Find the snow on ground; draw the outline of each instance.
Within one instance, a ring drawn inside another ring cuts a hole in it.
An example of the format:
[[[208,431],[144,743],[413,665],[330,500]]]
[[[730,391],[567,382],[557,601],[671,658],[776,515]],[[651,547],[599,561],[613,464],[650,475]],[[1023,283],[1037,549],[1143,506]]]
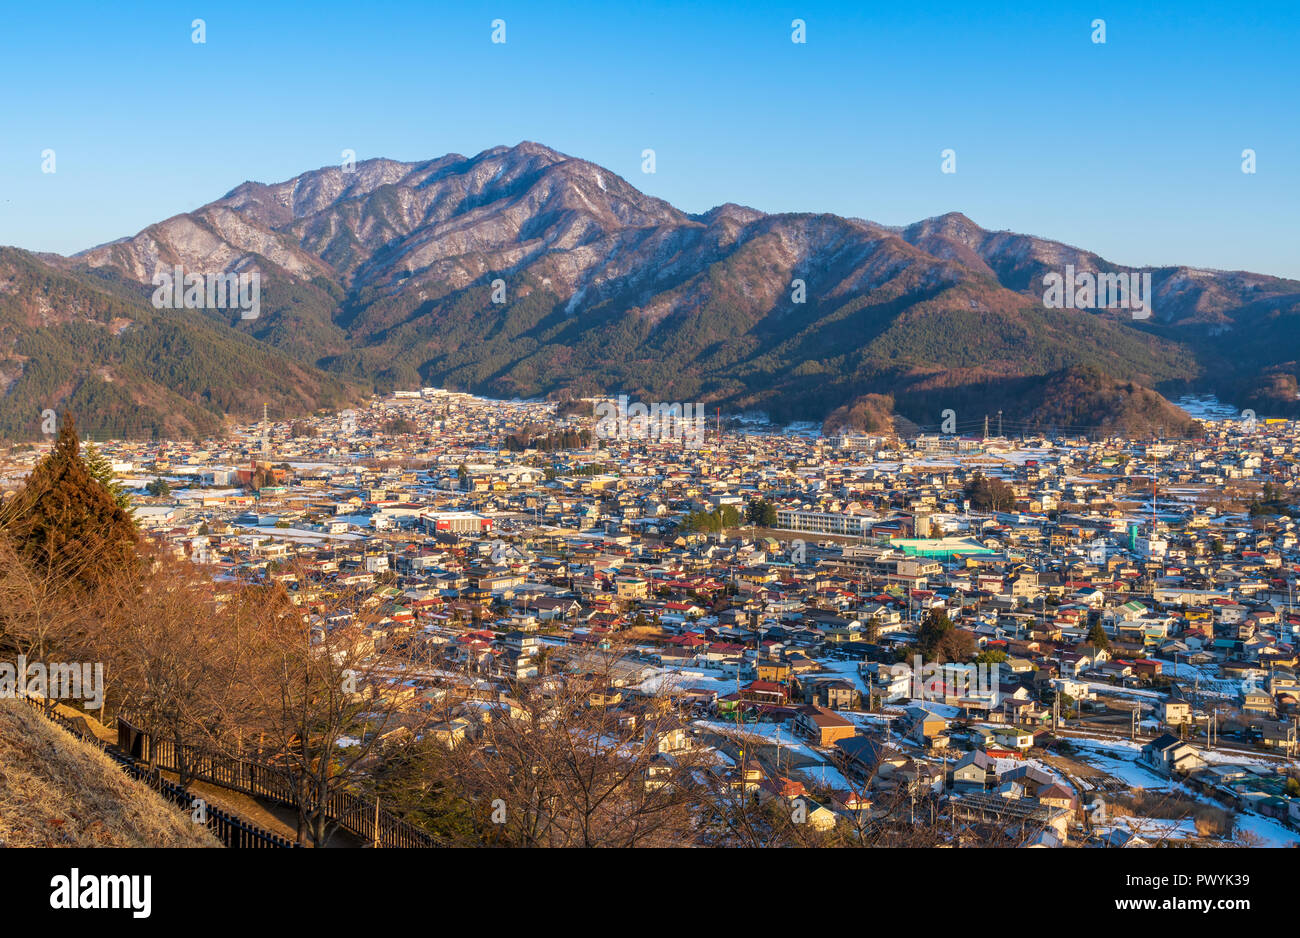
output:
[[[779,758],[782,771],[788,771],[790,777],[798,779],[811,786],[826,787],[837,790],[854,788],[827,755],[817,751],[795,736],[786,724],[765,723],[736,725],[732,723],[714,720],[696,720],[694,726],[735,737],[748,734],[760,738],[768,745],[775,746],[779,743]]]
[[[1158,692],[1132,688],[1124,688],[1102,682],[1088,682],[1089,689],[1097,693],[1109,696],[1129,697],[1149,700],[1162,699],[1164,695]]]
[[[1136,754],[1142,744],[1124,740],[1095,740],[1070,738],[1078,759],[1103,771],[1132,787],[1149,790],[1176,791],[1203,803],[1222,808],[1222,804],[1206,795],[1192,791],[1184,785],[1165,778],[1137,763]],[[1285,846],[1300,845],[1300,834],[1287,828],[1276,820],[1244,811],[1237,813],[1236,830],[1247,831],[1269,846]],[[1147,830],[1161,836],[1195,836],[1195,828],[1191,821],[1173,822],[1147,818],[1121,818],[1124,823],[1137,822],[1145,828],[1134,831],[1150,841]],[[1211,763],[1242,764],[1268,764],[1266,760],[1217,751],[1203,752],[1204,757]],[[1167,835],[1160,825],[1176,824]]]
[[[1099,740],[1071,737],[1069,741],[1075,751],[1074,755],[1078,760],[1103,771],[1133,788],[1152,790],[1168,790],[1171,786],[1171,782],[1154,771],[1137,764],[1136,758],[1143,744],[1134,741],[1124,740]]]
[[[728,679],[718,676],[726,673],[718,670],[667,666],[658,670],[639,685],[637,689],[645,693],[656,693],[664,691],[683,691],[689,688],[697,688],[717,692],[721,697],[734,693],[738,690],[738,683],[734,678]]]
[[[1229,752],[1222,750],[1206,750],[1197,744],[1198,750],[1207,763],[1216,764],[1249,765],[1272,767],[1276,764],[1278,760],[1272,760],[1262,757],[1256,757],[1244,754]],[[1196,744],[1196,740],[1191,740],[1192,744]]]
[[[1217,679],[1215,674],[1204,668],[1190,664],[1185,661],[1174,661],[1158,658],[1152,658],[1162,664],[1162,674],[1169,677],[1188,680],[1194,680],[1198,678],[1203,682]]]
[[[1203,695],[1209,695],[1223,697],[1240,697],[1242,690],[1242,681],[1234,679],[1216,678],[1200,682],[1198,692]]]
[[[285,528],[244,525],[238,525],[246,533],[275,538],[283,538],[313,542],[324,540],[353,541],[362,539],[361,535],[344,533],[334,534],[318,531],[294,528]]]
[[[1265,846],[1274,847],[1287,847],[1300,845],[1300,833],[1292,830],[1276,820],[1259,815],[1249,811],[1235,812],[1234,834],[1247,831],[1262,841]],[[1203,792],[1197,792],[1180,783],[1173,788],[1192,799],[1217,808],[1224,809],[1225,805]]]
[[[839,714],[859,726],[866,726],[879,727],[893,722],[897,717],[892,714],[857,711],[839,710]]]
[[[1113,830],[1121,830],[1133,833],[1151,842],[1185,839],[1199,837],[1193,818],[1171,819],[1125,816],[1096,826],[1096,832],[1103,833]]]
[[[1242,812],[1237,815],[1234,832],[1246,831],[1263,841],[1267,847],[1292,847],[1300,844],[1300,833],[1286,828],[1276,820],[1251,813]]]
[[[1028,764],[1052,778],[1057,782],[1072,790],[1076,788],[1064,774],[1049,764],[1041,760],[1032,758],[1027,760]]]
[[[829,763],[824,762],[815,767],[804,767],[796,770],[796,774],[800,775],[806,784],[838,790],[852,790],[856,788],[841,773],[838,769]]]
[[[761,738],[767,745],[780,746],[783,759],[787,756],[798,756],[802,760],[817,763],[826,762],[826,757],[814,750],[793,733],[784,723],[774,723],[736,724],[732,722],[702,719],[694,721],[695,726],[722,734],[742,737],[747,736]]]
[[[823,663],[826,674],[810,675],[810,677],[823,676],[830,674],[853,682],[858,691],[865,697],[869,691],[869,687],[858,670],[859,661],[836,661]]]
[[[220,489],[208,488],[206,489],[184,489],[173,493],[172,497],[179,501],[191,501],[214,497],[226,497],[243,494],[243,490],[236,488],[226,488]],[[131,486],[142,488],[149,480],[143,480],[139,486]]]

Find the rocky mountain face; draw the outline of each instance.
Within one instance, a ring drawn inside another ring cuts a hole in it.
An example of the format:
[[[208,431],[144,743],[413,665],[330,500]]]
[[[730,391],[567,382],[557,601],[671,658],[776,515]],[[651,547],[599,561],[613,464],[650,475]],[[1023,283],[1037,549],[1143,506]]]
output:
[[[867,394],[891,394],[899,411],[921,426],[937,425],[944,407],[978,410],[999,401],[1027,419],[1036,402],[1016,396],[1025,379],[1087,366],[1118,381],[1171,392],[1193,386],[1214,390],[1238,404],[1282,412],[1295,407],[1295,339],[1300,336],[1300,283],[1252,273],[1124,267],[1059,242],[982,228],[956,212],[899,229],[833,215],[769,214],[729,203],[694,216],[643,193],[613,172],[532,143],[418,163],[377,160],[316,170],[277,184],[245,183],[208,206],[152,225],[138,235],[51,262],[70,271],[109,273],[150,291],[153,273],[180,265],[188,272],[261,271],[262,315],[229,325],[311,366],[381,389],[427,382],[501,396],[563,396],[608,391],[663,401],[699,401],[729,410],[765,409],[776,419],[819,419]],[[1152,318],[1136,322],[1126,310],[1045,309],[1043,277],[1069,266],[1082,273],[1150,273]]]

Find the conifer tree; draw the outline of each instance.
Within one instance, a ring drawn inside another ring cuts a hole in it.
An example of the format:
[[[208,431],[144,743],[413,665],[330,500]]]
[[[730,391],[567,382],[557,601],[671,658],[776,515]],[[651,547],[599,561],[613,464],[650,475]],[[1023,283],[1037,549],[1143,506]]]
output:
[[[109,461],[93,444],[88,443],[85,447],[83,455],[92,478],[109,492],[118,506],[129,513],[131,509],[130,497],[122,483],[116,478]]]
[[[92,586],[133,566],[138,557],[136,550],[138,535],[131,516],[117,503],[110,491],[96,481],[81,453],[72,415],[65,416],[52,452],[32,471],[24,488],[5,506],[3,522],[20,556],[41,576],[50,575],[84,586]]]

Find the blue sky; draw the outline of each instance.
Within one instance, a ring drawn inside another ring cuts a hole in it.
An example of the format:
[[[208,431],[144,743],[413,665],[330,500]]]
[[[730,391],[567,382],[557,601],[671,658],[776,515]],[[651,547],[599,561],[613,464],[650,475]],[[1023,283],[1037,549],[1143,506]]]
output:
[[[826,211],[895,225],[958,210],[985,227],[1033,233],[1085,247],[1119,263],[1239,268],[1299,277],[1300,139],[1296,101],[1300,6],[1293,3],[932,3],[645,3],[612,10],[606,4],[319,2],[310,11],[285,4],[189,2],[5,4],[0,14],[0,77],[6,90],[0,138],[0,243],[70,254],[211,201],[247,179],[274,182],[341,159],[341,150],[412,161],[530,139],[606,166],[642,189],[693,212],[730,200],[768,211]],[[807,21],[807,44],[789,41],[794,18]],[[957,151],[957,173],[939,172],[944,148]],[[640,153],[655,148],[658,172],[642,174]],[[206,20],[207,43],[190,42],[193,18]],[[490,42],[492,19],[506,20],[506,44]],[[1244,148],[1257,151],[1258,172],[1240,172]],[[1106,19],[1106,44],[1090,41],[1094,18]],[[41,173],[41,152],[54,148],[57,172]]]

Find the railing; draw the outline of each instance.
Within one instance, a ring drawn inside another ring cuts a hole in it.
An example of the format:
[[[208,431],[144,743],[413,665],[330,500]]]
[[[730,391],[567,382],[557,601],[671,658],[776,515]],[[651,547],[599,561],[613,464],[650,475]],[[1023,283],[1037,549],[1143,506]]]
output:
[[[298,806],[298,794],[286,772],[264,763],[232,757],[194,746],[156,737],[118,717],[118,746],[142,762],[150,762],[166,770],[179,773],[182,758],[186,775],[218,786],[293,807]],[[371,845],[390,848],[433,848],[447,844],[381,808],[378,802],[346,791],[334,791],[324,803],[324,814],[331,821]]]
[[[170,802],[190,811],[197,808],[196,797],[180,785],[162,777],[161,772],[152,772],[137,763],[128,752],[107,743],[94,733],[83,717],[70,718],[61,713],[51,700],[23,695],[30,706],[44,717],[75,737],[93,746],[115,761],[132,778],[144,784]],[[227,848],[294,848],[298,845],[278,835],[249,823],[238,816],[204,803],[201,807],[202,824]]]

